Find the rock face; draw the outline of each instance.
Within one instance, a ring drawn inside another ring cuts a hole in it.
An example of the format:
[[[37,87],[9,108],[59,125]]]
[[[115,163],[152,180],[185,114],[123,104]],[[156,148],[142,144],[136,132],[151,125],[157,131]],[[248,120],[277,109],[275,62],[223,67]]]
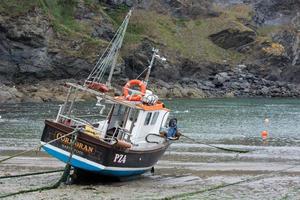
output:
[[[295,46],[294,46],[297,39],[297,34],[295,31],[291,30],[284,30],[279,32],[275,34],[274,34],[273,38],[272,38],[274,42],[276,42],[280,44],[284,47],[285,53],[283,56],[285,56],[291,64],[295,56],[294,51]],[[298,56],[300,53],[300,52],[297,52]],[[294,63],[296,64],[300,64],[300,63]]]
[[[43,15],[41,9],[36,9],[26,15],[12,18],[0,15],[0,82],[5,83],[12,83],[17,84],[29,82],[37,82],[48,78],[57,79],[74,77],[78,78],[78,74],[82,73],[87,74],[88,70],[93,66],[85,60],[77,57],[71,57],[66,55],[61,51],[57,52],[50,44],[55,38],[52,27],[50,26],[49,22]]]
[[[291,69],[284,70],[282,73],[282,78],[283,76],[285,80],[289,82],[300,84],[300,65],[296,65],[298,66],[286,66],[286,68],[290,68]]]
[[[14,21],[7,23],[6,19],[2,16],[0,16],[0,36],[1,40],[0,45],[0,52],[1,56],[0,63],[1,81],[11,81],[17,76],[24,74],[38,74],[42,76],[46,72],[50,70],[49,61],[47,58],[47,50],[46,46],[47,42],[45,37],[47,30],[48,22],[42,18],[37,14],[32,16],[29,15]],[[32,23],[33,19],[37,21],[37,23]]]
[[[219,46],[225,49],[236,48],[246,45],[255,41],[256,35],[256,33],[252,30],[240,24],[235,24],[233,23],[219,32],[213,34],[209,36],[214,43]]]
[[[87,77],[99,57],[103,52],[108,43],[113,37],[118,26],[131,6],[135,6],[135,13],[132,17],[118,62],[115,77],[117,84],[124,84],[129,79],[144,75],[150,61],[153,47],[160,49],[160,54],[167,57],[167,62],[156,61],[152,70],[150,81],[154,91],[162,97],[185,97],[194,98],[217,97],[252,96],[287,96],[291,97],[300,96],[298,84],[300,84],[300,36],[297,27],[292,24],[297,22],[295,17],[300,8],[297,0],[280,1],[276,0],[259,1],[255,0],[236,0],[232,1],[218,0],[211,1],[185,0],[138,0],[64,1],[54,0],[50,3],[45,0],[32,0],[29,7],[26,3],[11,0],[10,3],[0,4],[0,102],[41,101],[62,100],[63,89],[59,85],[50,83],[68,79],[82,80]],[[216,2],[225,7],[216,7]]]
[[[289,23],[292,18],[296,15],[300,8],[300,4],[298,0],[284,0],[286,1],[278,0],[263,0],[265,1],[252,0],[254,7],[255,14],[254,17],[254,21],[258,24],[262,25],[263,24],[270,24],[272,25],[285,24]]]
[[[4,85],[0,85],[0,103],[17,103],[21,102],[22,99],[24,95],[20,92],[14,87],[8,87]]]
[[[116,7],[123,5],[128,6],[130,7],[135,6],[141,9],[154,10],[159,12],[160,13],[166,13],[166,10],[170,13],[175,17],[180,18],[185,18],[187,19],[192,18],[196,18],[200,16],[217,16],[218,12],[214,11],[213,8],[211,1],[205,0],[200,1],[196,0],[187,0],[183,1],[179,0],[150,0],[152,1],[146,0],[102,0],[102,2],[104,2],[111,6]]]

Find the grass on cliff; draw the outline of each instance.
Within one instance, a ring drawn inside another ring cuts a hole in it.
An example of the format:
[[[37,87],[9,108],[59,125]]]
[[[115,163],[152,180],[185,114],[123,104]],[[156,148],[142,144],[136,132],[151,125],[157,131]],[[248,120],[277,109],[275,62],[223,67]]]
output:
[[[88,26],[82,22],[78,20],[76,20],[75,15],[76,8],[78,4],[78,0],[39,0],[40,6],[43,10],[46,16],[48,17],[56,32],[64,34],[69,34],[75,32],[79,33],[82,35],[90,35],[88,34],[91,30],[91,27]]]
[[[62,50],[67,54],[71,56],[84,57],[95,57],[98,52],[95,52],[102,46],[106,45],[107,41],[102,40],[98,38],[91,38],[91,32],[93,27],[83,21],[76,20],[75,16],[77,7],[79,3],[83,4],[83,3],[87,6],[93,6],[94,9],[99,9],[102,7],[98,4],[96,4],[90,0],[81,1],[79,0],[1,0],[0,7],[0,12],[3,16],[12,17],[20,16],[24,15],[30,11],[37,12],[37,14],[43,13],[45,18],[48,18],[49,22],[56,34],[60,39],[64,41],[56,44],[57,40],[50,41],[50,47],[53,46]],[[73,49],[67,46],[68,43],[80,43],[80,47],[79,50]]]
[[[77,3],[77,0],[1,0],[0,7],[0,13],[11,17],[23,15],[27,13],[31,10],[33,10],[37,8],[41,8],[45,12],[46,16],[50,18],[54,24],[52,25],[61,24],[68,28],[72,30],[82,31],[83,29],[80,24],[75,21],[74,16],[75,7]]]
[[[39,2],[36,0],[23,0],[19,1],[15,0],[1,0],[0,5],[0,13],[7,16],[18,16],[28,12],[28,11],[33,9],[39,5]]]
[[[91,33],[94,28],[83,20],[77,20],[75,16],[77,7],[80,1],[76,0],[40,0],[40,5],[43,10],[45,14],[49,19],[57,35],[58,34],[60,39],[65,41],[61,44],[53,44],[63,50],[64,53],[70,56],[89,59],[90,60],[94,60],[99,52],[99,50],[109,43],[103,40],[91,37]],[[84,6],[91,6],[96,5],[92,9],[98,9],[100,7],[88,0],[83,1]],[[72,46],[76,46],[75,48]]]
[[[222,62],[226,60],[233,63],[239,63],[244,59],[244,55],[233,50],[226,50],[216,45],[209,39],[209,35],[219,31],[223,28],[230,25],[240,26],[245,29],[248,29],[236,20],[233,20],[233,16],[224,18],[224,15],[212,18],[201,18],[196,20],[176,19],[167,15],[162,15],[152,11],[139,10],[135,10],[131,20],[128,32],[129,32],[125,41],[129,43],[139,42],[143,38],[151,38],[156,43],[161,44],[171,51],[175,52],[177,54],[195,61]],[[136,40],[131,39],[132,35],[136,36]]]
[[[202,18],[195,20],[190,20],[175,18],[169,15],[163,15],[153,11],[136,9],[133,14],[125,38],[123,53],[139,44],[143,38],[149,38],[155,43],[162,46],[173,55],[179,55],[195,61],[222,62],[226,60],[233,63],[240,63],[246,56],[233,50],[226,50],[216,45],[209,39],[209,35],[217,32],[226,26],[234,25],[242,28],[246,28],[240,22],[240,20],[248,20],[251,14],[248,7],[241,6],[237,7],[232,7],[226,11],[222,11],[219,17]],[[129,8],[124,6],[114,9],[105,9],[104,5],[91,0],[24,0],[20,1],[14,0],[4,0],[0,7],[0,12],[9,12],[15,15],[24,13],[36,7],[40,7],[49,19],[56,33],[65,41],[64,44],[54,44],[57,48],[64,49],[66,53],[71,56],[86,57],[94,57],[100,47],[108,43],[100,39],[91,38],[91,32],[94,25],[75,19],[75,13],[79,3],[93,10],[94,13],[104,16],[113,23],[116,29],[121,24]],[[79,50],[70,47],[76,42],[80,44],[74,44]],[[215,10],[221,9],[216,6]]]

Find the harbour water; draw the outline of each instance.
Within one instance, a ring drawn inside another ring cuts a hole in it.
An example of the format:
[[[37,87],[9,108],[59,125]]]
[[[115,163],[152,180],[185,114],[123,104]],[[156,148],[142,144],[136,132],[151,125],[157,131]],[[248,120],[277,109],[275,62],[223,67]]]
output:
[[[178,118],[178,125],[182,133],[196,140],[203,144],[196,144],[184,138],[174,142],[156,166],[156,171],[154,176],[147,174],[140,179],[129,182],[83,186],[77,185],[59,188],[54,192],[31,193],[20,197],[15,197],[11,199],[62,199],[86,199],[103,197],[103,199],[130,199],[159,199],[167,197],[173,199],[300,199],[300,99],[261,99],[182,99],[165,101],[167,107],[172,110],[172,117]],[[39,140],[43,129],[43,119],[48,118],[55,118],[59,107],[59,103],[32,103],[28,104],[14,104],[0,105],[0,158],[9,154],[34,147],[39,144]],[[30,156],[13,159],[0,165],[0,176],[6,174],[16,174],[24,172],[45,170],[65,166],[60,162],[50,157],[30,155]],[[44,176],[31,179],[7,180],[0,190],[0,194],[19,190],[28,189],[24,181],[34,187],[52,182],[58,179],[58,175]],[[221,147],[246,149],[251,151],[245,154],[222,151],[206,146],[205,143],[213,144]],[[266,130],[270,133],[267,141],[263,141],[260,134],[262,130]],[[82,101],[79,106],[82,111],[90,107],[91,103]],[[210,190],[213,188],[217,188],[221,185],[229,184],[229,187]],[[266,118],[270,119],[267,125],[263,122]],[[87,111],[92,114],[94,109]],[[245,181],[240,184],[230,184]]]
[[[179,127],[181,132],[204,143],[208,143],[228,145],[235,145],[256,146],[267,145],[262,142],[260,133],[264,130],[269,131],[268,146],[300,146],[300,99],[262,99],[192,99],[187,100],[183,99],[178,100],[166,101],[166,106],[172,110],[172,117],[177,117]],[[22,103],[20,104],[12,104],[0,105],[0,149],[24,149],[35,146],[39,141],[43,127],[43,121],[47,118],[55,118],[59,107],[59,103]],[[80,109],[84,110],[90,107],[91,103],[80,103]],[[265,117],[269,119],[269,124],[266,126],[264,122]],[[188,141],[182,138],[179,143]]]

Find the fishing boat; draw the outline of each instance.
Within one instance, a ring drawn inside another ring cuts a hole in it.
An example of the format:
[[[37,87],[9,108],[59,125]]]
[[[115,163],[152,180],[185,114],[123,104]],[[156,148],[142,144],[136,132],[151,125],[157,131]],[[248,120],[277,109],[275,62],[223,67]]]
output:
[[[45,120],[45,125],[41,139],[41,143],[45,151],[52,156],[66,163],[68,163],[75,169],[91,172],[103,175],[119,177],[137,175],[145,172],[151,170],[164,153],[169,146],[176,137],[168,137],[168,129],[164,132],[161,130],[176,126],[176,120],[168,123],[168,118],[171,111],[165,107],[163,102],[159,100],[157,96],[147,89],[148,82],[152,66],[155,59],[166,60],[158,55],[158,50],[154,49],[151,61],[147,68],[144,80],[135,79],[127,82],[123,89],[123,94],[118,96],[112,95],[110,92],[112,78],[117,59],[118,53],[121,47],[128,23],[131,15],[131,10],[125,18],[108,47],[86,80],[82,84],[74,83],[66,83],[68,90],[64,104],[60,106],[56,119],[50,120]],[[93,95],[97,98],[97,102],[87,109],[89,115],[83,115],[83,113],[78,113],[76,100],[78,91],[85,92]],[[108,74],[107,82],[103,81],[107,75]],[[109,75],[106,71],[110,69]]]

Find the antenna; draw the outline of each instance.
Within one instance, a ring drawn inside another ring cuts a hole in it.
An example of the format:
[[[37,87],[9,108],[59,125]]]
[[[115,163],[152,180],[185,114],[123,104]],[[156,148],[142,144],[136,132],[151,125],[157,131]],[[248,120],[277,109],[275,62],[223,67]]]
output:
[[[152,67],[154,63],[154,60],[157,59],[158,59],[164,62],[167,60],[166,58],[161,56],[158,54],[159,50],[154,48],[152,50],[153,52],[151,61],[149,67],[148,65],[148,69],[145,79],[145,83],[147,86],[149,79]]]

